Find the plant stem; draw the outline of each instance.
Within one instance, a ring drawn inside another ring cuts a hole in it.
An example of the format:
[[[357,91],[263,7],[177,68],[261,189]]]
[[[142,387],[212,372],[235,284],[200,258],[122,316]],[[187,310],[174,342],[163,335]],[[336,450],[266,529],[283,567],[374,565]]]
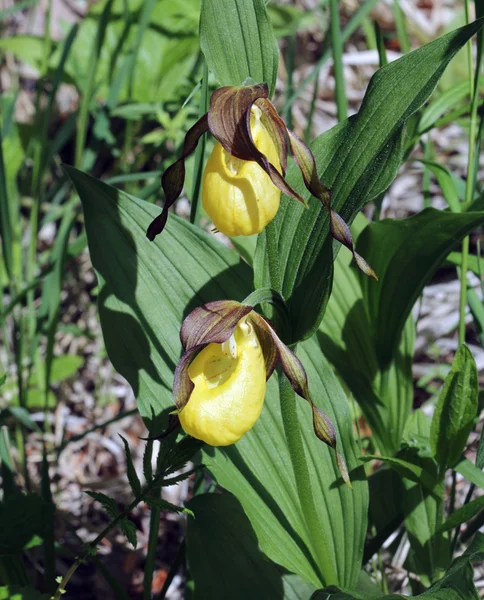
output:
[[[474,86],[474,78],[472,52],[472,38],[467,43],[467,54],[469,85],[469,93],[471,101],[470,127],[469,134],[468,158],[465,203],[468,207],[472,199],[474,191],[474,156],[476,140],[476,134],[478,95],[478,86]],[[460,276],[461,285],[460,290],[459,315],[459,345],[465,342],[465,313],[467,301],[467,268],[469,248],[469,236],[463,239],[462,248],[462,252]],[[466,23],[470,23],[469,0],[465,0],[465,11]],[[476,68],[479,69],[480,63],[480,57],[478,57]]]
[[[337,110],[337,115],[340,122],[347,118],[348,110],[348,106],[345,89],[343,62],[343,42],[341,34],[339,14],[339,4],[338,0],[330,0],[330,14],[331,42],[333,58],[333,66],[335,82],[335,91]]]
[[[145,569],[144,568],[143,587],[143,600],[151,600],[152,594],[152,586],[155,563],[157,545],[161,510],[158,506],[152,506],[151,510],[148,546]],[[160,493],[157,493],[157,497],[160,498]]]
[[[282,419],[295,478],[298,495],[309,539],[318,562],[318,570],[317,575],[325,586],[338,583],[336,570],[333,558],[334,554],[332,550],[328,545],[327,540],[324,535],[323,528],[317,511],[309,474],[303,442],[299,426],[295,393],[285,376],[279,374],[279,387]]]
[[[198,225],[200,218],[200,199],[204,162],[204,157],[206,141],[206,134],[202,134],[195,152],[193,185],[192,190],[191,203],[190,222],[194,224]],[[209,102],[208,93],[208,66],[204,58],[202,60],[203,64],[202,85],[201,84],[200,98],[199,117],[203,116],[207,111]]]
[[[295,59],[297,39],[297,35],[296,31],[289,37],[288,43],[287,56],[287,73],[286,96],[288,101],[293,92],[293,76],[295,63]],[[292,129],[292,114],[291,105],[287,105],[284,110],[284,119],[289,129]]]

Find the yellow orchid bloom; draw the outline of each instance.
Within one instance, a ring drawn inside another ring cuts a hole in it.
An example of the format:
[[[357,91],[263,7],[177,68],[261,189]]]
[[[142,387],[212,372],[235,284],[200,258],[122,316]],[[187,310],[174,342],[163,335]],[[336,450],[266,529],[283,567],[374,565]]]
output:
[[[187,403],[178,415],[181,425],[186,433],[213,446],[226,446],[237,442],[248,431],[252,428],[262,411],[266,389],[266,370],[261,347],[253,326],[245,316],[237,325],[235,331],[227,341],[221,344],[211,343],[198,354],[188,369],[188,375],[195,386]]]
[[[217,141],[205,168],[202,183],[202,204],[215,226],[220,232],[228,236],[247,236],[260,233],[275,216],[279,208],[281,192],[272,182],[268,174],[254,161],[246,161],[230,155]],[[262,111],[254,104],[251,109],[250,123],[251,133],[255,146],[280,173],[281,167],[277,150],[271,137],[261,122]]]
[[[185,176],[185,160],[194,151],[201,136],[210,130],[217,142],[203,174],[202,189],[202,203],[218,230],[229,236],[259,234],[276,215],[279,205],[281,192],[306,205],[306,201],[285,179],[288,151],[290,151],[301,172],[307,190],[319,200],[329,215],[331,235],[351,251],[359,268],[368,275],[377,279],[373,270],[355,250],[351,233],[343,218],[331,208],[331,190],[321,182],[314,157],[308,146],[292,131],[288,129],[268,97],[268,86],[264,83],[254,85],[226,86],[218,89],[211,95],[209,111],[198,120],[186,134],[181,157],[166,170],[162,177],[162,186],[165,193],[165,201],[162,212],[152,221],[147,230],[147,237],[152,240],[163,231],[168,219],[168,211],[182,192]]]
[[[342,477],[351,486],[343,457],[337,451],[336,431],[329,418],[311,400],[306,372],[300,360],[280,339],[270,324],[248,304],[224,300],[207,303],[193,310],[185,319],[182,325],[180,336],[184,352],[178,363],[174,376],[173,390],[176,406],[176,416],[168,428],[167,433],[179,422],[186,433],[213,446],[226,446],[237,442],[254,426],[262,411],[266,389],[266,382],[271,376],[278,362],[297,395],[305,399],[311,407],[314,432],[319,439],[333,448]]]

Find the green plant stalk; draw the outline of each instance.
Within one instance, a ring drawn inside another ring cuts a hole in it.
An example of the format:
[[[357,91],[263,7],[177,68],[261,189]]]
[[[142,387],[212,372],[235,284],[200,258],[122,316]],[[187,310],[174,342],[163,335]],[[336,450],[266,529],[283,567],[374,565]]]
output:
[[[339,4],[338,0],[330,0],[330,19],[331,41],[333,60],[333,66],[335,82],[335,91],[337,110],[337,115],[340,122],[346,119],[348,115],[348,105],[345,88],[343,61],[343,43],[341,34],[339,12]]]
[[[295,59],[297,39],[297,32],[294,32],[289,38],[288,42],[287,59],[287,70],[286,97],[288,101],[293,92],[293,78],[295,63]],[[289,129],[292,129],[292,113],[291,106],[287,102],[284,111],[284,119]]]
[[[361,26],[364,32],[368,49],[373,50],[377,50],[377,41],[375,33],[375,28],[376,30],[377,22],[373,25],[370,18],[366,17],[366,18],[362,20]]]
[[[40,132],[39,137],[35,140],[34,155],[34,162],[32,178],[32,191],[33,203],[30,215],[30,220],[29,224],[30,234],[26,268],[26,280],[29,281],[33,280],[36,263],[36,259],[38,236],[38,229],[41,198],[41,186],[43,154],[45,152],[43,131],[45,131],[41,114],[41,100],[45,74],[47,70],[49,57],[52,45],[51,34],[50,36],[51,21],[52,0],[49,0],[45,18],[45,28],[43,44],[43,52],[41,70],[42,76],[38,82],[38,88],[36,102],[36,109],[37,125]],[[30,290],[27,295],[29,332],[29,340],[34,336],[36,324],[36,318],[34,300],[34,290]]]
[[[312,125],[314,116],[315,108],[319,90],[319,80],[320,68],[318,71],[314,83],[312,98],[308,114],[306,127],[305,129],[304,140],[306,144],[309,144],[311,140]]]
[[[376,43],[376,48],[378,52],[379,58],[379,66],[380,68],[388,64],[388,61],[384,41],[384,37],[380,27],[377,21],[375,21],[374,26],[374,32]]]
[[[200,202],[201,188],[204,165],[204,159],[206,140],[206,134],[203,134],[199,142],[195,152],[193,185],[191,199],[190,223],[198,225],[201,211]],[[209,101],[208,94],[208,65],[203,57],[202,78],[202,82],[200,94],[200,98],[199,117],[203,116],[208,110]]]
[[[428,168],[424,168],[423,177],[423,192],[424,196],[423,205],[425,209],[431,206],[430,184],[431,184],[430,170]],[[424,160],[432,160],[433,156],[433,146],[432,141],[429,136],[424,144]]]
[[[478,87],[474,85],[474,76],[472,52],[472,39],[467,42],[467,55],[469,82],[469,93],[471,100],[471,106],[468,153],[468,159],[465,202],[468,206],[472,200],[474,189],[473,190],[474,174],[474,155],[476,142],[477,128]],[[467,276],[469,245],[469,236],[463,239],[462,248],[462,252],[460,276],[459,325],[459,345],[465,342],[465,313],[467,302]],[[469,0],[465,0],[465,12],[466,24],[470,22]],[[480,66],[480,57],[477,58],[476,71]],[[476,79],[478,82],[478,73]]]
[[[310,479],[302,437],[299,426],[295,393],[286,377],[279,374],[279,384],[281,411],[283,424],[289,450],[297,488],[309,540],[313,548],[314,555],[316,559],[319,572],[317,574],[323,585],[338,584],[337,574],[333,558],[333,553],[322,533],[322,527],[316,506]]]
[[[393,7],[395,8],[393,9],[397,34],[400,44],[401,50],[403,53],[407,53],[411,51],[411,46],[407,31],[406,23],[404,14],[401,8],[398,0],[394,0]]]
[[[95,40],[90,55],[88,63],[89,67],[86,83],[82,91],[77,128],[77,132],[75,148],[75,157],[74,164],[76,168],[82,169],[84,148],[88,129],[90,107],[94,92],[95,86],[95,79],[100,55],[113,0],[108,0],[103,10],[99,23]]]
[[[151,506],[149,536],[147,554],[143,578],[143,600],[151,600],[152,596],[152,586],[155,563],[160,519],[161,509],[157,506]],[[159,498],[161,494],[157,493],[157,497]]]
[[[358,10],[346,26],[342,32],[341,39],[342,43],[345,43],[362,23],[363,19],[367,18],[369,14],[376,4],[378,0],[365,0],[361,5]],[[286,101],[284,109],[292,105],[304,90],[308,84],[312,82],[317,75],[320,69],[327,61],[331,55],[331,50],[327,49],[318,61],[311,72],[301,83],[291,96]]]

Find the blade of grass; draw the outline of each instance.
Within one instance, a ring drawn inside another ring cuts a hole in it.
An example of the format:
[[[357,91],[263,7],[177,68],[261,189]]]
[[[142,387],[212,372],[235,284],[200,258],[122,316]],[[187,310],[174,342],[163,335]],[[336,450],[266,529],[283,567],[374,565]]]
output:
[[[339,11],[339,4],[338,0],[330,0],[330,17],[331,39],[331,44],[333,59],[333,67],[335,82],[335,91],[337,110],[337,115],[340,122],[346,119],[348,115],[348,105],[345,88],[343,61],[343,42],[341,33]]]
[[[56,587],[55,582],[55,557],[54,514],[54,505],[50,485],[50,480],[46,450],[44,445],[43,452],[41,475],[41,489],[42,497],[47,507],[44,518],[45,524],[43,540],[44,556],[44,587],[50,593],[54,593]]]
[[[295,31],[288,39],[286,67],[287,78],[286,85],[286,98],[289,99],[293,93],[293,79],[295,64],[295,60],[297,40],[297,32]],[[286,105],[284,111],[283,116],[288,128],[292,130],[292,114],[291,105]]]
[[[394,0],[393,5],[393,9],[396,28],[397,34],[399,40],[402,53],[408,53],[411,49],[411,45],[409,37],[407,32],[407,28],[405,16],[400,5],[399,0]]]
[[[378,0],[365,0],[343,30],[341,36],[342,43],[345,43],[368,16],[370,12],[378,2]],[[319,70],[327,61],[331,56],[331,50],[326,48],[321,57],[308,75],[301,83],[284,105],[285,110],[292,105],[304,90],[308,84],[314,80]]]
[[[151,508],[148,545],[146,561],[144,570],[143,585],[143,600],[151,600],[152,596],[152,587],[158,539],[159,535],[159,529],[161,510],[159,506],[152,506]],[[158,490],[156,497],[160,498],[160,493]]]
[[[380,27],[376,20],[374,23],[374,30],[376,43],[376,47],[378,52],[379,58],[379,66],[380,68],[388,64],[388,62],[384,40],[384,37]]]
[[[0,124],[0,230],[2,241],[2,249],[5,267],[8,278],[12,281],[13,273],[13,257],[12,253],[13,247],[13,239],[11,222],[10,207],[7,192],[5,172],[5,167],[3,155],[3,142],[2,129]]]
[[[84,149],[89,121],[89,115],[90,107],[94,92],[97,69],[110,16],[113,0],[108,0],[106,3],[100,18],[93,46],[89,57],[87,77],[82,91],[77,126],[77,132],[75,148],[75,159],[74,163],[77,168],[82,169]]]
[[[200,217],[200,200],[201,186],[204,164],[204,157],[206,141],[206,133],[200,139],[195,152],[194,163],[194,172],[191,202],[190,222],[194,224],[198,225]],[[208,110],[209,99],[208,88],[208,65],[203,57],[202,78],[200,97],[199,117],[203,116]]]

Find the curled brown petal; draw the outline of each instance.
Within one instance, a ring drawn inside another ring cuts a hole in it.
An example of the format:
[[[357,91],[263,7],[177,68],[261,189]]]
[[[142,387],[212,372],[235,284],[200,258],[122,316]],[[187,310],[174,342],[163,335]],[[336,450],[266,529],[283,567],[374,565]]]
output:
[[[173,386],[173,393],[176,405],[179,411],[186,405],[194,388],[194,385],[188,374],[188,369],[195,355],[204,348],[205,348],[207,344],[201,344],[191,348],[184,353],[180,359],[175,370]]]
[[[308,147],[294,132],[287,130],[289,137],[292,154],[301,171],[306,188],[317,198],[322,202],[330,216],[330,225],[332,237],[341,243],[351,251],[358,266],[365,274],[372,277],[377,280],[378,278],[373,270],[363,258],[355,251],[352,236],[348,226],[339,214],[332,210],[331,205],[331,194],[330,189],[323,185],[318,175],[315,160],[311,151]]]
[[[152,242],[158,234],[162,232],[166,224],[168,216],[168,210],[173,204],[182,192],[185,176],[185,160],[195,149],[201,136],[208,131],[208,118],[206,113],[190,128],[185,137],[182,156],[165,171],[162,177],[162,186],[165,193],[165,202],[161,214],[152,221],[147,230],[147,237]]]
[[[252,307],[234,301],[222,300],[208,303],[196,308],[187,316],[183,322],[180,333],[180,338],[184,349],[189,350],[193,347],[201,344],[218,343],[223,343],[232,335],[239,321],[245,316],[252,311]]]

